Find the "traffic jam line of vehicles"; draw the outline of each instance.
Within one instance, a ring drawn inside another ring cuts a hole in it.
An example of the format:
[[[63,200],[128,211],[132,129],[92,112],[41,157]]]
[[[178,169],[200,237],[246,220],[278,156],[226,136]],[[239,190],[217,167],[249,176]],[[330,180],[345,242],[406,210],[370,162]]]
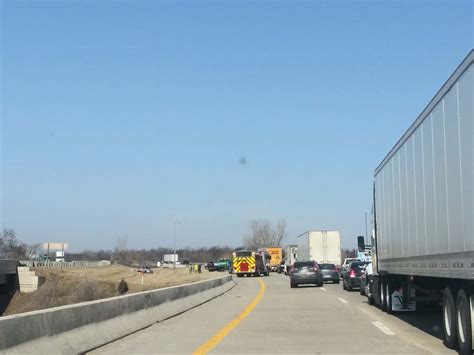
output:
[[[445,344],[451,348],[457,348],[461,354],[472,354],[473,346],[474,273],[473,186],[474,138],[473,75],[474,52],[472,50],[441,88],[412,125],[375,170],[373,197],[374,201],[372,251],[372,274],[367,274],[364,285],[369,299],[387,313],[402,311],[415,311],[418,303],[441,303]]]
[[[474,51],[471,51],[377,168],[374,175],[371,244],[365,245],[364,237],[358,237],[358,258],[345,259],[340,269],[343,290],[359,289],[360,294],[366,296],[369,304],[374,305],[389,314],[397,312],[413,312],[427,305],[441,308],[444,344],[464,355],[473,354],[474,332],[474,299],[473,160],[474,113],[473,76]],[[340,233],[336,231],[309,231],[297,236],[297,245],[286,246],[282,264],[285,274],[289,275],[291,288],[310,283],[322,287],[323,281],[330,280],[337,283],[335,270],[341,261]],[[268,276],[268,270],[263,255],[247,251],[234,253],[233,266],[238,276],[263,273]],[[347,303],[345,299],[339,298],[342,303]]]

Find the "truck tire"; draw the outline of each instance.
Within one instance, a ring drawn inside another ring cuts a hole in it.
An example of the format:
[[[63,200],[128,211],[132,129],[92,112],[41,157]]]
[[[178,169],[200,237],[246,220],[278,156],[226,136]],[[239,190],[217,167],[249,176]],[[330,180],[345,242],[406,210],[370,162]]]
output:
[[[386,291],[385,284],[385,280],[382,278],[380,278],[379,283],[379,288],[380,302],[380,306],[381,310],[385,312],[387,308],[385,292]]]
[[[389,279],[387,277],[385,284],[385,288],[386,306],[386,312],[389,314],[393,314],[393,310],[392,306],[393,306],[392,302],[392,298],[391,296],[393,292],[393,288]]]
[[[457,313],[456,311],[457,329],[457,335],[458,343],[460,354],[465,355],[472,354],[472,321],[471,307],[468,295],[466,293],[462,288],[458,293],[456,303]]]
[[[242,276],[243,278],[243,274],[237,273],[237,275],[236,273],[237,277],[241,278]]]
[[[375,304],[375,300],[373,296],[371,295],[366,297],[368,298],[368,303],[369,305],[373,305]]]
[[[454,300],[453,293],[451,287],[447,287],[444,291],[443,296],[443,319],[444,341],[446,346],[451,349],[455,348],[457,344],[456,319],[456,305]]]

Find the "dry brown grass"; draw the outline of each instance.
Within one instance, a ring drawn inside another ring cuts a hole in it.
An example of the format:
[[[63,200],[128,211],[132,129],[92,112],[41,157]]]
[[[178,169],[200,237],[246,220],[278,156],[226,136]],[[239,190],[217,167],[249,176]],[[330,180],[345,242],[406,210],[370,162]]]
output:
[[[211,272],[204,270],[202,274],[189,273],[188,269],[154,269],[154,274],[143,274],[143,286],[141,274],[128,267],[116,265],[93,268],[74,268],[54,269],[40,268],[34,269],[37,275],[45,277],[46,281],[35,293],[17,293],[10,303],[4,315],[16,314],[36,310],[105,298],[119,295],[118,286],[122,279],[126,281],[129,289],[128,293],[132,293],[182,284],[221,276],[225,273]]]

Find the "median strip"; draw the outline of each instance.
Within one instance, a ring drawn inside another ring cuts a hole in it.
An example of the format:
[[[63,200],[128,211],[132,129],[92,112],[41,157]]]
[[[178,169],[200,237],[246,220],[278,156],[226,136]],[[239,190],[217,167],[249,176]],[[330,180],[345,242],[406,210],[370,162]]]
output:
[[[260,288],[259,292],[253,300],[239,315],[226,325],[217,332],[214,336],[201,346],[197,350],[193,352],[193,355],[202,355],[206,354],[216,346],[227,336],[229,332],[237,326],[241,321],[247,317],[261,300],[264,294],[266,287],[265,283],[259,279]]]

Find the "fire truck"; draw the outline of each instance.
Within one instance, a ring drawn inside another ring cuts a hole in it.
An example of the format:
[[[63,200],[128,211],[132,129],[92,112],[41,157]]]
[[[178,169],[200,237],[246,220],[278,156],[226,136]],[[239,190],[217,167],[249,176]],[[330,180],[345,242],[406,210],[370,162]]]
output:
[[[270,255],[266,252],[257,252],[249,250],[240,250],[233,253],[232,267],[233,271],[238,277],[249,276],[258,276],[262,275],[267,276],[269,275],[269,265]]]

